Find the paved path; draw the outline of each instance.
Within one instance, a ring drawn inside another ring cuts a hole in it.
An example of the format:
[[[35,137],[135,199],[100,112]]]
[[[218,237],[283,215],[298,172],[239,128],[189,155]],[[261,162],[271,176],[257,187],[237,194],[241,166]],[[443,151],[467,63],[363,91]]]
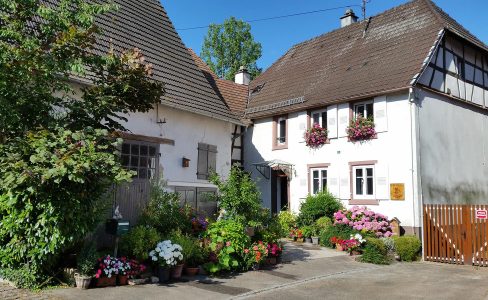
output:
[[[415,263],[396,263],[389,266],[380,266],[356,262],[354,258],[332,250],[295,244],[288,246],[281,265],[276,268],[214,278],[199,276],[191,280],[164,285],[154,284],[96,289],[83,291],[75,289],[57,289],[43,292],[42,296],[63,299],[112,299],[116,300],[131,299],[297,299],[458,299],[466,300],[473,299],[488,299],[488,269],[419,262]]]

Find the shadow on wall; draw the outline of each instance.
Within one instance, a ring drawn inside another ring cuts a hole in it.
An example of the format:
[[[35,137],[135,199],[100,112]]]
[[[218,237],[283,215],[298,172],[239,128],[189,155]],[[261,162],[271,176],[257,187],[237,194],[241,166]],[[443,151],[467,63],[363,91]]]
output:
[[[262,205],[267,208],[271,208],[271,186],[270,179],[266,179],[264,176],[259,173],[253,164],[258,163],[265,161],[265,159],[258,150],[255,146],[252,141],[253,135],[253,126],[249,126],[244,136],[244,167],[247,172],[251,173],[251,178],[256,182],[259,189],[261,193]]]
[[[482,184],[476,184],[465,182],[452,187],[447,187],[443,185],[425,184],[423,188],[424,194],[424,204],[484,204],[488,203],[488,193],[486,190],[486,186]]]

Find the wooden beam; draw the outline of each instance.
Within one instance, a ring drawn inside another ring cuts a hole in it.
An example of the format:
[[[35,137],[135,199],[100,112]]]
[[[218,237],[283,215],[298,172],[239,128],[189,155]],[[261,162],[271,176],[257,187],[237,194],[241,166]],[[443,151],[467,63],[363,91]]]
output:
[[[140,141],[153,143],[160,144],[165,144],[174,146],[175,145],[175,141],[171,139],[149,136],[141,135],[118,131],[117,133],[120,137],[124,139]]]

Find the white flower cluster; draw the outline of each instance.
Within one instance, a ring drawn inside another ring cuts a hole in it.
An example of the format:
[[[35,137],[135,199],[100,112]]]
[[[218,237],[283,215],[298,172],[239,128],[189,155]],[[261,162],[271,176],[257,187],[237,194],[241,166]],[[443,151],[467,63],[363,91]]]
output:
[[[362,243],[366,242],[366,239],[363,238],[361,234],[357,233],[353,236],[354,235],[350,235],[351,240],[352,239],[354,239],[360,244],[364,244]]]
[[[164,240],[166,241],[159,242],[154,250],[150,251],[149,255],[154,262],[159,261],[161,265],[171,266],[175,266],[179,262],[183,260],[182,249],[181,245],[176,244],[172,244],[171,240]]]

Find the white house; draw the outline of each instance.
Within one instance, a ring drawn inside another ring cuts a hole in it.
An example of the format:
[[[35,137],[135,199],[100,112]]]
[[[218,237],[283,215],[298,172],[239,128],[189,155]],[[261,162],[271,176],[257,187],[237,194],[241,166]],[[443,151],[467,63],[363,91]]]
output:
[[[99,17],[96,21],[104,33],[97,40],[97,51],[107,52],[110,44],[117,52],[135,48],[140,49],[145,58],[145,62],[153,65],[153,78],[164,83],[165,93],[160,103],[147,113],[134,113],[126,116],[128,120],[124,125],[129,131],[121,134],[124,140],[121,150],[122,165],[138,173],[132,183],[119,187],[114,196],[114,208],[117,204],[123,217],[135,223],[142,207],[147,203],[151,179],[161,176],[166,180],[168,188],[179,193],[182,204],[188,204],[201,211],[211,213],[216,210],[216,202],[207,201],[207,193],[216,193],[216,187],[208,182],[209,172],[213,170],[225,177],[230,172],[233,147],[236,141],[233,137],[242,124],[237,114],[231,111],[224,99],[219,95],[196,64],[190,53],[181,40],[160,2],[156,0],[142,0],[137,2],[126,0],[114,0],[119,8],[115,12]],[[90,84],[87,80],[77,80],[74,85]]]
[[[246,168],[259,182],[265,205],[276,212],[287,207],[296,212],[306,196],[326,187],[347,206],[364,205],[391,218],[397,217],[406,233],[418,233],[422,225],[422,205],[429,203],[487,203],[488,183],[486,160],[488,113],[488,48],[429,0],[415,0],[359,22],[353,12],[348,10],[341,21],[341,28],[296,45],[250,84],[250,97],[245,116],[253,121],[245,136],[244,162]],[[350,142],[345,129],[357,114],[373,117],[377,134],[375,138],[364,142]],[[328,142],[319,149],[313,150],[307,147],[304,140],[304,133],[314,122],[328,129]]]

